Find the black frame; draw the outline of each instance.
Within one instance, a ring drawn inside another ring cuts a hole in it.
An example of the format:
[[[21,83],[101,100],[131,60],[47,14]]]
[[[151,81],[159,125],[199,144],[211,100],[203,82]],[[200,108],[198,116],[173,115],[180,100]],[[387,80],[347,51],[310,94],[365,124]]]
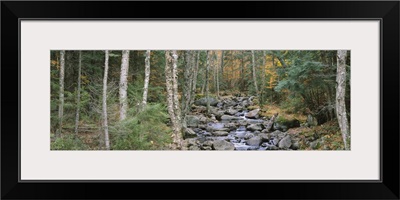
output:
[[[396,1],[356,1],[352,2],[336,1],[277,2],[271,1],[243,2],[234,1],[230,2],[136,2],[132,1],[110,2],[101,1],[83,2],[24,2],[1,1],[2,28],[1,37],[2,48],[1,59],[2,84],[8,87],[2,87],[3,95],[3,112],[8,114],[3,115],[1,133],[1,199],[44,199],[125,198],[236,198],[311,199],[351,199],[355,198],[368,199],[399,199],[399,56],[399,11],[400,3]],[[197,20],[234,19],[238,20],[299,19],[318,20],[381,19],[381,84],[380,88],[381,116],[380,122],[381,132],[381,181],[326,182],[322,181],[141,181],[108,181],[104,182],[94,181],[19,182],[19,160],[20,106],[19,25],[20,19],[57,19],[159,19]],[[9,74],[18,74],[18,90],[8,84],[16,79]],[[146,187],[155,188],[158,192],[146,193]],[[154,6],[164,9],[164,11],[151,11]],[[11,124],[15,124],[18,115],[18,131]],[[184,196],[189,192],[195,190],[193,196]],[[221,189],[222,185],[227,186],[228,190]],[[18,113],[14,110],[18,105]],[[207,188],[204,192],[199,188]],[[18,100],[15,94],[18,91]],[[223,12],[228,7],[229,11]]]

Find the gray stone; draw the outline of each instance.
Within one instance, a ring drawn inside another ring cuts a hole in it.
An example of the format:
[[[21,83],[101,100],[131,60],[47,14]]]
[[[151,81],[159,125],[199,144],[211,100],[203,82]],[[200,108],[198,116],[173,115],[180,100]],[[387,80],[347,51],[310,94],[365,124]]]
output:
[[[198,116],[192,115],[187,115],[186,118],[186,122],[188,127],[197,127],[200,121],[200,118]]]
[[[233,116],[227,115],[222,115],[221,118],[221,120],[239,120],[242,118]]]
[[[279,148],[284,149],[288,149],[292,144],[291,137],[289,136],[284,137],[281,141],[280,139],[279,145],[278,143]]]
[[[279,148],[273,145],[268,145],[270,146],[267,146],[266,150],[278,150]]]
[[[198,142],[196,138],[189,138],[182,141],[182,146],[188,147],[193,146],[197,146]]]
[[[254,110],[253,110],[249,112],[245,115],[247,118],[258,118],[258,113],[260,110],[261,109],[256,109]]]
[[[260,137],[263,142],[268,142],[270,138],[270,136],[269,135],[264,133],[260,133],[258,136]]]
[[[214,131],[212,134],[216,136],[227,136],[229,133],[225,131]]]
[[[231,108],[229,108],[226,112],[225,110],[225,114],[234,115],[239,112],[237,111],[239,110],[235,110]]]
[[[210,146],[210,147],[213,145],[213,141],[209,140],[207,141],[206,141],[201,145],[206,146]]]
[[[192,150],[201,150],[197,145],[195,146],[191,146],[187,149]]]
[[[218,141],[214,141],[213,145],[213,149],[216,150],[234,150],[234,148],[235,148],[233,144],[224,140],[216,140]]]
[[[249,139],[255,136],[253,133],[246,133],[244,136],[245,139]]]
[[[184,132],[185,133],[184,137],[187,138],[192,138],[197,137],[197,135],[195,131],[190,128],[186,128]]]
[[[318,149],[321,145],[320,140],[316,140],[312,142],[310,142],[310,146],[313,150]]]
[[[215,106],[219,103],[218,102],[215,98],[211,97],[208,98],[208,99],[205,97],[200,99],[196,101],[195,100],[195,105],[207,106],[207,100],[210,104],[210,106]]]
[[[309,114],[307,117],[307,122],[308,126],[317,126],[318,124],[318,123],[317,119],[313,116]]]
[[[262,129],[261,124],[252,124],[248,126],[247,129],[251,131],[261,131]]]
[[[295,142],[294,142],[290,148],[294,150],[298,150],[300,147],[299,142],[297,141]]]
[[[258,136],[254,136],[256,137],[253,137],[246,141],[246,144],[252,146],[259,146],[262,142],[260,137]]]

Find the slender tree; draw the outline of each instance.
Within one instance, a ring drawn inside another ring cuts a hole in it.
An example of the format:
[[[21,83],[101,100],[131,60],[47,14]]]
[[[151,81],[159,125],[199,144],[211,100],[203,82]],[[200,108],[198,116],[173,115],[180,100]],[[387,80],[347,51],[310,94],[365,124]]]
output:
[[[150,74],[150,50],[148,50],[146,51],[145,66],[145,74],[144,87],[143,98],[142,105],[142,109],[144,109],[146,107],[147,103],[147,98],[149,82]]]
[[[209,115],[210,111],[210,107],[209,90],[209,80],[208,76],[210,65],[210,53],[211,52],[207,51],[206,66],[206,71],[205,78],[206,84],[205,82],[206,86],[205,85],[206,89],[206,93],[207,105],[206,103],[207,107],[207,112]]]
[[[217,64],[215,64],[216,70],[215,68],[216,72],[216,83],[217,93],[217,97],[219,97],[219,69]]]
[[[80,107],[81,88],[81,76],[82,58],[82,53],[83,52],[79,51],[79,56],[78,73],[78,78],[77,95],[77,105],[75,121],[75,134],[78,134],[79,121]]]
[[[175,50],[171,51],[165,51],[166,62],[165,71],[166,82],[167,92],[167,96],[168,110],[171,120],[174,134],[173,135],[173,143],[172,149],[181,149],[182,145],[181,120],[181,113],[179,105],[178,95],[177,72],[177,62],[178,56]]]
[[[336,81],[337,85],[336,92],[336,112],[340,129],[341,129],[342,136],[344,144],[346,150],[348,150],[348,147],[347,142],[349,129],[348,126],[347,116],[345,102],[346,79],[346,61],[347,51],[345,50],[338,50],[337,53],[337,72]]]
[[[255,59],[254,50],[251,50],[252,58],[252,66],[253,80],[256,93],[257,96],[259,96],[259,92],[257,84],[256,71],[255,63]]]
[[[120,76],[119,91],[120,113],[120,119],[121,121],[125,119],[128,107],[127,95],[128,81],[127,81],[129,65],[129,50],[124,50],[122,51],[121,70]]]
[[[60,51],[60,72],[59,77],[60,75],[59,82],[60,87],[59,96],[59,116],[58,114],[59,120],[59,134],[60,136],[62,132],[63,122],[63,117],[64,99],[64,80],[65,62],[65,50],[61,50],[63,51]]]
[[[197,51],[196,62],[194,70],[192,82],[191,95],[192,99],[191,97],[190,105],[192,105],[195,99],[195,95],[197,87],[197,80],[199,65],[200,55],[200,51]]]
[[[224,81],[223,83],[224,79],[224,50],[222,50],[221,55],[221,63],[220,67],[221,73],[220,81],[222,84],[223,86]]]
[[[265,70],[266,64],[266,53],[264,50],[262,51],[263,55],[261,71],[261,76],[262,74],[261,79],[262,79],[261,82],[261,89],[260,87],[261,94],[260,92],[261,98],[260,97],[261,102],[264,102],[264,91],[266,79],[266,74]]]
[[[109,52],[107,49],[105,52],[105,62],[104,69],[103,86],[102,105],[102,110],[103,126],[105,137],[105,146],[107,150],[110,150],[109,135],[108,130],[107,111],[107,85],[109,58]]]
[[[185,52],[185,54],[186,64],[184,68],[184,82],[183,86],[182,105],[182,118],[185,118],[186,114],[189,112],[191,99],[193,79],[194,72],[193,59],[194,55],[193,54],[194,52],[190,50],[189,50]]]

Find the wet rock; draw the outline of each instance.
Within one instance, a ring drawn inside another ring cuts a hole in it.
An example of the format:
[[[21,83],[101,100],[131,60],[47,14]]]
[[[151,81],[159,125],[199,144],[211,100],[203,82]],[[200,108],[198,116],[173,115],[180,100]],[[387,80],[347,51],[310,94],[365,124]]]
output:
[[[213,149],[216,150],[234,150],[234,148],[235,148],[233,144],[224,140],[216,140],[218,141],[214,141],[213,145]]]
[[[237,129],[237,125],[236,127],[235,123],[226,123],[225,125],[224,123],[224,128],[226,128],[231,131],[236,130]]]
[[[255,136],[253,133],[247,133],[244,135],[244,139],[249,139]]]
[[[222,115],[221,118],[221,120],[239,120],[242,118],[233,116],[227,115]]]
[[[257,109],[253,110],[249,112],[245,115],[247,118],[251,118],[254,119],[259,117],[258,114],[258,113],[260,110],[261,109]]]
[[[270,136],[269,135],[264,133],[260,133],[258,136],[261,138],[262,142],[268,142],[270,138]]]
[[[232,115],[236,115],[234,114],[238,113],[238,110],[235,110],[231,108],[229,108],[226,112],[225,110],[225,114]]]
[[[278,145],[279,148],[284,149],[289,149],[289,148],[292,144],[291,137],[289,136],[284,137],[282,140],[281,139]]]
[[[239,120],[238,122],[239,126],[247,126],[248,124],[247,120]]]
[[[212,150],[212,147],[210,146],[203,146],[202,145],[201,150]]]
[[[188,127],[197,127],[200,122],[200,120],[199,116],[191,115],[187,115],[186,118],[186,122]]]
[[[199,126],[198,124],[198,128],[205,130],[206,130],[208,126],[204,124],[200,124]]]
[[[195,146],[191,146],[187,149],[192,150],[201,150],[197,145]]]
[[[189,138],[182,141],[182,146],[187,147],[193,146],[197,146],[198,144],[198,142],[196,138]]]
[[[262,142],[260,137],[258,136],[254,136],[256,137],[253,137],[246,141],[246,144],[252,146],[259,146]]]
[[[275,131],[274,131],[271,133],[270,134],[271,137],[278,137],[278,135],[282,133],[281,131],[277,130]]]
[[[229,133],[225,131],[214,131],[212,134],[216,136],[227,136]]]
[[[213,141],[209,140],[207,141],[206,141],[201,145],[204,146],[210,146],[210,148],[213,144]]]
[[[267,146],[266,150],[278,150],[279,148],[273,145],[268,145],[270,146]]]
[[[299,142],[298,141],[294,142],[291,146],[290,149],[297,150],[300,148]]]
[[[273,145],[278,145],[278,144],[280,140],[277,138],[273,138],[271,142]]]
[[[197,137],[197,135],[195,131],[190,128],[186,128],[184,132],[184,138],[192,138]]]
[[[252,124],[248,126],[247,129],[251,131],[261,131],[262,129],[261,124]]]
[[[203,106],[207,106],[207,102],[211,103],[210,104],[210,106],[215,106],[219,103],[218,102],[215,98],[211,97],[208,98],[208,99],[205,97],[200,99],[196,101],[195,100],[195,105],[200,106],[200,105]]]

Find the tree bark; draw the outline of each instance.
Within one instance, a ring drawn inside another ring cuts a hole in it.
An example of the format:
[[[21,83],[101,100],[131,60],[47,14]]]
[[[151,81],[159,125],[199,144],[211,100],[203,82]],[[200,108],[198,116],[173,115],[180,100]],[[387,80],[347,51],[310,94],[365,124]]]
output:
[[[209,80],[208,76],[210,65],[210,61],[209,59],[210,55],[209,51],[207,51],[207,55],[206,62],[207,62],[206,67],[206,73],[205,78],[206,84],[205,88],[206,86],[206,93],[207,105],[206,103],[207,107],[207,114],[211,113],[210,112],[210,108],[209,93]]]
[[[336,81],[337,85],[336,92],[336,110],[339,126],[341,130],[343,140],[346,151],[347,150],[349,149],[347,144],[348,134],[349,134],[347,116],[346,111],[345,100],[346,78],[346,57],[347,51],[345,50],[338,50],[337,53],[337,74]]]
[[[120,75],[119,92],[120,112],[120,121],[124,120],[126,117],[126,115],[128,107],[127,95],[128,81],[127,81],[129,65],[129,50],[123,50],[122,52],[121,71]]]
[[[263,53],[262,65],[261,70],[262,76],[261,76],[262,78],[260,90],[261,91],[260,95],[261,93],[261,102],[264,102],[264,92],[266,80],[266,74],[265,70],[266,66],[266,53],[263,49],[262,53]]]
[[[191,98],[192,96],[190,103],[191,106],[194,103],[195,97],[197,86],[197,80],[199,64],[200,55],[200,51],[197,51],[196,62],[193,75],[193,79],[191,91]]]
[[[150,50],[148,50],[146,51],[145,66],[145,78],[144,83],[143,98],[141,108],[142,110],[146,107],[147,103],[148,88],[149,84],[150,72],[151,71],[150,66]]]
[[[76,111],[75,126],[75,134],[78,134],[79,121],[80,107],[81,85],[81,67],[82,57],[82,53],[83,52],[79,51],[79,56],[78,73],[78,78],[77,95],[77,107]]]
[[[222,50],[221,55],[221,64],[220,69],[221,67],[220,71],[221,69],[221,76],[220,81],[222,84],[223,86],[224,80],[224,50]],[[224,86],[223,89],[226,89]]]
[[[217,93],[217,97],[219,97],[219,69],[217,64],[215,64],[216,70],[215,68],[216,72],[216,81]]]
[[[182,145],[181,146],[182,141],[181,124],[181,112],[179,106],[178,92],[177,77],[177,62],[178,56],[175,50],[173,51],[165,51],[166,62],[165,71],[166,80],[167,94],[168,111],[170,116],[173,128],[173,145],[170,147],[173,149],[181,149]],[[172,52],[172,57],[171,55]]]
[[[63,51],[60,51],[60,72],[59,83],[60,87],[59,98],[59,116],[58,114],[59,120],[59,136],[60,136],[62,132],[63,122],[63,116],[64,98],[64,80],[65,62],[65,50],[61,50]]]
[[[193,63],[193,59],[192,61],[193,56],[193,52],[189,50],[185,52],[185,54],[186,64],[184,70],[184,79],[182,101],[182,118],[184,119],[186,115],[189,111],[191,99],[193,79],[193,67],[194,69]]]
[[[251,50],[252,58],[252,65],[253,79],[254,85],[256,92],[256,96],[259,96],[259,92],[257,84],[256,69],[255,65],[255,61],[254,50]]]
[[[103,126],[105,137],[105,146],[107,150],[110,150],[109,137],[108,129],[107,112],[107,84],[108,72],[109,52],[107,49],[105,52],[105,63],[104,68],[103,87],[102,106],[103,122]]]

